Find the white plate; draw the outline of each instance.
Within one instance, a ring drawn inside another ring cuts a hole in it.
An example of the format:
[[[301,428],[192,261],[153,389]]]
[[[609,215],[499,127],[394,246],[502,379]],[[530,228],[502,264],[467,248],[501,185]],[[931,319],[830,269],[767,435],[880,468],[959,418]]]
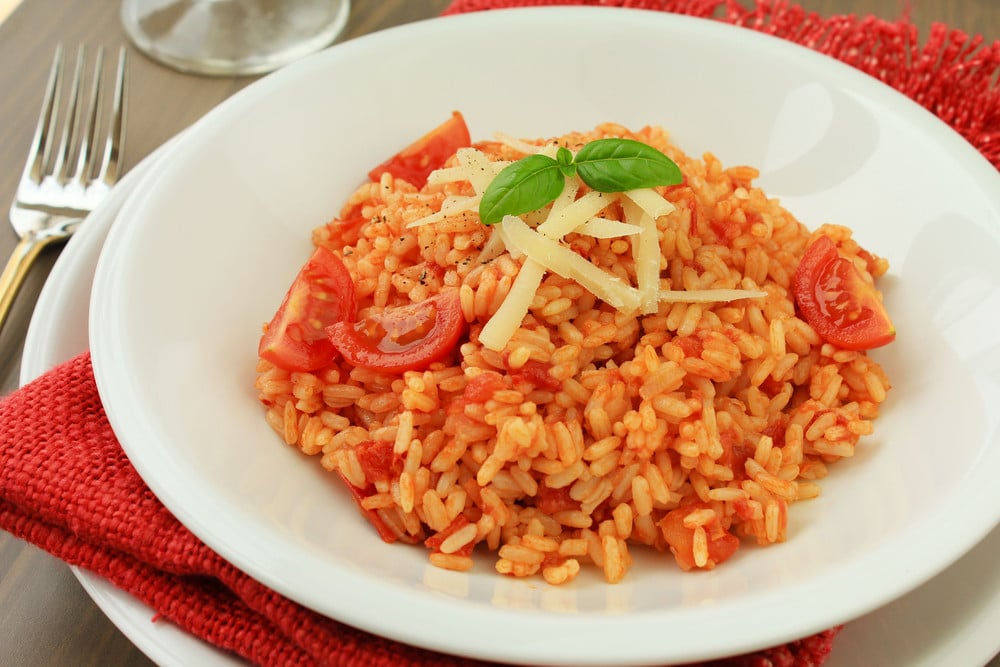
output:
[[[836,640],[834,651],[823,667],[900,667],[931,667],[984,664],[1000,650],[1000,638],[994,629],[1000,626],[1000,570],[994,566],[1000,558],[1000,529],[996,529],[962,559],[926,584],[885,607],[849,623]],[[154,171],[152,156],[126,176],[106,203],[96,210],[62,252],[37,302],[25,344],[20,380],[23,384],[87,349],[87,315],[91,284],[102,244],[125,199],[141,185],[139,179]],[[133,643],[161,667],[239,667],[244,662],[188,634],[165,620],[153,621],[156,612],[128,594],[86,570],[74,569],[75,575],[98,606]]]
[[[593,665],[680,662],[736,653],[796,638],[871,611],[921,584],[953,562],[991,531],[1000,516],[1000,453],[995,406],[1000,382],[1000,176],[976,151],[915,103],[845,65],[780,40],[719,23],[666,14],[599,8],[551,8],[482,13],[427,21],[353,40],[265,78],[218,107],[182,138],[154,183],[128,201],[98,263],[90,321],[95,372],[111,421],[133,463],[161,500],[200,538],[252,576],[309,607],[372,632],[432,649],[509,662]],[[888,257],[893,267],[884,290],[900,334],[896,343],[876,353],[896,384],[890,402],[859,456],[836,467],[819,499],[793,508],[788,543],[766,550],[744,549],[724,567],[694,576],[641,559],[624,583],[608,587],[591,576],[562,589],[496,576],[485,563],[469,575],[435,570],[422,550],[385,546],[354,510],[347,495],[315,462],[290,453],[266,426],[251,386],[258,332],[309,251],[309,230],[332,215],[370,166],[444,118],[454,108],[464,112],[477,139],[500,129],[515,135],[549,135],[613,120],[629,125],[662,124],[690,154],[711,150],[727,164],[749,163],[762,168],[761,184],[811,226],[830,221],[851,224],[862,244]]]
[[[125,201],[155,169],[155,165],[176,140],[172,140],[130,171],[113,190],[111,195],[87,219],[63,249],[40,294],[27,333],[20,369],[20,384],[24,384],[88,349],[88,315],[92,282],[99,254],[111,225]],[[196,638],[166,620],[154,620],[156,612],[137,599],[114,586],[104,579],[83,569],[73,568],[74,573],[90,596],[115,625],[152,660],[163,667],[238,667],[245,665],[243,661]]]

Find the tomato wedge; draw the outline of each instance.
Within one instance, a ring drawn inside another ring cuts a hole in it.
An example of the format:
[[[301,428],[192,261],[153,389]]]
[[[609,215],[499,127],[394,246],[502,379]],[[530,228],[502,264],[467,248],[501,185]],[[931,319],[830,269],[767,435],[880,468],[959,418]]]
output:
[[[418,139],[398,153],[369,172],[369,178],[373,181],[379,181],[383,172],[387,171],[397,178],[405,181],[421,189],[426,183],[429,174],[440,167],[460,148],[469,146],[471,142],[470,133],[461,113],[455,110],[449,119]]]
[[[399,373],[408,370],[420,370],[441,359],[454,350],[464,330],[465,322],[457,290],[449,290],[420,303],[391,308],[357,322],[341,321],[329,326],[326,331],[332,344],[345,360],[354,365],[384,372]]]
[[[353,321],[356,316],[356,298],[353,280],[340,258],[324,247],[317,247],[307,262],[303,265],[262,337],[259,344],[259,356],[288,371],[312,371],[328,365],[336,356],[336,349],[325,333],[325,328],[340,320]]]
[[[896,332],[876,288],[866,280],[850,260],[840,255],[834,242],[828,236],[819,236],[807,249],[794,275],[792,290],[803,317],[824,340],[844,349],[865,350],[882,346],[894,340]]]

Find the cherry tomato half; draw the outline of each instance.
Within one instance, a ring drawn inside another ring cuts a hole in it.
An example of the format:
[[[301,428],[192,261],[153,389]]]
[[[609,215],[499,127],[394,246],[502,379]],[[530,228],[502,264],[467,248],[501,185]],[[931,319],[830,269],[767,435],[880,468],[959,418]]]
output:
[[[403,180],[421,189],[426,183],[429,174],[440,167],[460,148],[469,146],[471,142],[469,130],[461,113],[455,111],[449,119],[418,139],[410,145],[369,172],[369,178],[373,181],[378,181],[381,177],[382,173],[388,171],[396,178]]]
[[[444,357],[455,348],[463,332],[465,323],[457,290],[450,290],[420,303],[391,308],[357,322],[339,321],[326,329],[329,339],[345,360],[356,366],[392,373],[400,373],[407,370],[419,370]]]
[[[318,247],[300,270],[274,317],[268,325],[259,343],[259,356],[288,371],[311,371],[324,367],[332,361],[337,353],[325,332],[326,327],[341,320],[352,321],[356,318],[356,298],[353,280],[340,258],[324,247]]]
[[[894,340],[896,333],[876,288],[866,281],[853,263],[840,255],[834,242],[828,236],[819,236],[807,249],[795,273],[792,287],[795,298],[804,318],[824,340],[845,349],[866,350],[882,346]]]

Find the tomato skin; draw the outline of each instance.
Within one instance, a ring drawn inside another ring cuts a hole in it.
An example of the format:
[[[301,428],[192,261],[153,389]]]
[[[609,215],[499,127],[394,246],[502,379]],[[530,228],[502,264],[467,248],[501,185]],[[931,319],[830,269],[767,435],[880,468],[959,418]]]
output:
[[[440,547],[448,537],[471,523],[464,515],[458,514],[448,527],[425,539],[424,545],[434,552],[440,553]],[[459,556],[470,556],[475,546],[474,542],[470,542],[452,553]]]
[[[365,509],[361,503],[373,493],[355,486],[338,470],[338,475],[347,487],[360,512],[372,525],[376,530],[380,538],[387,543],[392,543],[398,540],[399,536],[383,521],[376,511],[369,509]]]
[[[377,483],[389,484],[390,480],[401,472],[403,464],[401,457],[394,453],[394,443],[390,441],[370,440],[357,443],[354,448],[359,463],[364,473],[367,483],[364,488],[360,488],[351,483],[339,469],[338,474],[349,490],[360,512],[373,526],[382,540],[387,543],[392,543],[398,540],[410,543],[416,543],[416,539],[407,535],[400,535],[385,522],[376,510],[364,508],[364,500],[378,493]]]
[[[848,259],[840,255],[834,242],[828,236],[819,236],[808,247],[794,275],[792,289],[797,304],[806,322],[827,342],[847,350],[866,350],[883,346],[894,340],[896,332],[875,287],[866,281],[855,265]]]
[[[312,371],[328,365],[335,358],[336,350],[325,334],[326,327],[340,320],[354,321],[356,314],[356,297],[354,284],[350,274],[340,258],[324,247],[318,247],[300,270],[260,340],[258,351],[259,356],[288,371]]]
[[[529,384],[536,387],[542,387],[552,390],[558,390],[562,385],[561,381],[553,377],[549,372],[553,365],[549,363],[544,363],[530,358],[522,367],[518,369],[510,370],[510,375],[515,385],[524,384]]]
[[[400,471],[402,463],[394,452],[394,442],[377,440],[359,442],[354,448],[359,464],[364,472],[366,479],[370,485],[380,482],[389,483],[393,475]]]
[[[670,510],[658,523],[664,537],[679,566],[686,571],[698,568],[693,555],[694,534],[695,530],[684,525],[684,518],[694,510],[709,507],[705,504],[698,503]],[[708,551],[708,559],[703,569],[712,569],[731,557],[740,546],[739,538],[725,530],[717,520],[705,526]]]
[[[418,188],[425,187],[429,173],[441,167],[459,148],[470,146],[471,142],[470,133],[461,113],[454,111],[451,117],[369,172],[370,181],[378,181],[386,170],[395,178],[403,180]]]
[[[484,372],[470,379],[467,383],[462,396],[463,400],[470,403],[484,403],[491,398],[496,392],[506,388],[503,378],[499,373],[492,371],[484,371]]]
[[[538,510],[550,516],[558,512],[570,510],[580,510],[581,502],[573,499],[570,495],[570,486],[558,488],[553,488],[549,487],[544,484],[540,484],[535,499],[535,503]]]
[[[454,350],[465,329],[465,322],[457,290],[449,290],[421,303],[390,308],[379,314],[356,322],[340,321],[327,328],[326,332],[333,345],[346,361],[356,366],[389,373],[400,373],[407,370],[420,370],[441,359]]]

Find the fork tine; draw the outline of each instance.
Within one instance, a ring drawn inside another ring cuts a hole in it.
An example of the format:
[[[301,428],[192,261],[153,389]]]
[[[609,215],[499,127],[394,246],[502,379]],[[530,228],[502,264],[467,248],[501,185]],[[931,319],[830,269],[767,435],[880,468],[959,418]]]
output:
[[[47,171],[52,153],[59,113],[62,72],[64,66],[62,45],[57,45],[46,88],[38,121],[23,173],[10,209],[9,218],[20,240],[0,274],[0,329],[29,269],[41,250],[49,244],[69,238],[84,218],[103,201],[119,178],[124,144],[126,98],[126,49],[120,48],[112,104],[112,116],[107,124],[107,135],[99,172],[92,180],[95,140],[105,86],[101,86],[104,58],[103,48],[98,51],[91,98],[85,115],[81,113],[80,91],[86,48],[80,47],[62,134],[57,149],[54,172]],[[71,155],[75,155],[77,164],[74,176],[82,181],[70,183],[65,179]]]
[[[63,127],[51,172],[60,182],[65,180],[71,150],[75,144],[76,135],[78,131],[78,113],[80,98],[80,85],[85,55],[84,47],[80,46],[78,50],[76,63],[70,86],[69,99],[65,113]]]
[[[50,151],[51,137],[55,122],[55,113],[59,100],[59,81],[61,77],[62,44],[56,46],[55,53],[44,95],[40,114],[31,146],[29,150],[25,172],[25,176],[37,184],[41,182],[49,156]]]
[[[124,46],[119,48],[119,56],[115,79],[115,85],[111,119],[100,171],[96,177],[110,186],[116,183],[120,174],[121,153],[124,142],[127,88],[126,71],[126,50]]]
[[[89,102],[87,110],[79,119],[78,133],[80,138],[79,148],[76,165],[70,179],[84,185],[88,179],[93,167],[93,150],[98,118],[101,112],[102,89],[101,82],[101,75],[103,70],[104,48],[100,47],[97,52]]]

